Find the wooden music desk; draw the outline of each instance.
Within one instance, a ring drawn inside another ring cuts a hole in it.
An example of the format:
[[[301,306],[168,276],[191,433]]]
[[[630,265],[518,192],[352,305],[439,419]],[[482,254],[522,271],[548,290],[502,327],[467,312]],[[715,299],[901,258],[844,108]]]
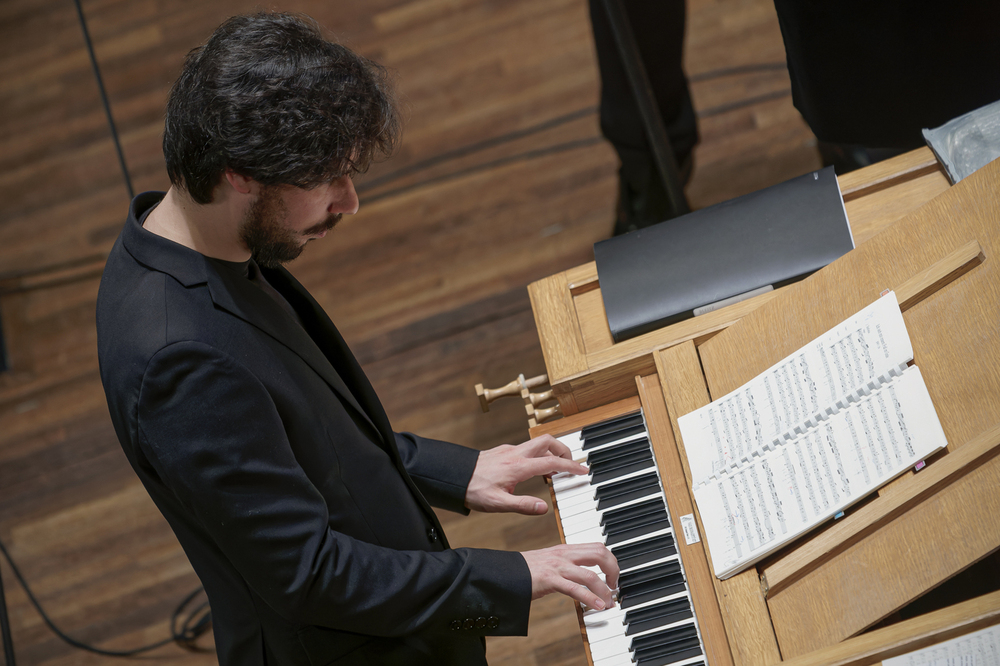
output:
[[[595,263],[591,262],[532,283],[528,288],[550,384],[559,399],[563,414],[571,414],[635,394],[633,376],[653,372],[652,350],[691,340],[699,344],[781,293],[781,289],[617,344],[613,342],[605,313]],[[948,189],[949,180],[929,149],[923,148],[839,177],[842,194],[856,245],[860,245],[906,214]]]
[[[672,520],[692,511],[701,524],[690,490],[691,477],[676,418],[733,390],[875,300],[885,288],[896,290],[915,354],[949,443],[920,473],[908,472],[847,512],[751,568],[721,582],[711,574],[710,557],[702,542],[679,548],[704,638],[709,664],[763,665],[784,661],[799,664],[868,664],[1000,621],[1000,593],[993,593],[898,623],[883,622],[907,604],[1000,549],[1000,359],[1000,159],[952,187],[927,148],[843,176],[840,182],[857,248],[805,280],[766,295],[617,344],[611,343],[593,263],[533,283],[529,288],[548,373],[566,417],[531,429],[532,436],[545,432],[558,435],[642,406]]]

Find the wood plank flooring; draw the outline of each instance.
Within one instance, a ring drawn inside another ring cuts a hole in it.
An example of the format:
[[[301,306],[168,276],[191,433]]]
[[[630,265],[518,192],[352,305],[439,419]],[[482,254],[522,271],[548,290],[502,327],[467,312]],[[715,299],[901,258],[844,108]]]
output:
[[[592,259],[592,244],[610,234],[617,185],[615,152],[600,138],[596,109],[599,85],[585,0],[368,0],[337,3],[291,0],[279,8],[310,14],[350,47],[394,69],[407,114],[403,145],[396,155],[357,180],[362,211],[290,267],[334,318],[368,372],[396,428],[484,448],[525,439],[527,425],[521,404],[500,401],[481,415],[472,386],[479,381],[494,387],[544,370],[525,287],[531,281]],[[72,636],[111,649],[123,649],[166,637],[168,614],[197,581],[174,537],[132,474],[113,435],[98,375],[93,312],[102,261],[122,225],[128,196],[74,6],[69,0],[5,0],[0,6],[0,301],[9,370],[0,376],[0,538],[55,622]],[[773,184],[819,166],[812,136],[792,106],[780,35],[770,0],[690,0],[686,59],[702,134],[687,195],[695,209]],[[82,4],[135,191],[167,187],[159,146],[165,97],[186,53],[228,16],[262,6],[244,0],[83,0]],[[491,664],[579,664],[585,662],[572,603],[555,595],[533,604],[529,637],[489,639]],[[116,664],[65,645],[46,628],[4,562],[0,564],[10,609],[18,665]],[[442,516],[454,544],[522,550],[555,544],[558,538],[552,516]],[[193,653],[171,645],[153,652],[158,664],[214,664],[214,652]],[[547,498],[540,481],[523,490]]]

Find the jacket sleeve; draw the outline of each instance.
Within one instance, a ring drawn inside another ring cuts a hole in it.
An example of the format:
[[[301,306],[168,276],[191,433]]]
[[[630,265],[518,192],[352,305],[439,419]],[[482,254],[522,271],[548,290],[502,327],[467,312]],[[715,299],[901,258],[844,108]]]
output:
[[[396,445],[403,463],[414,482],[431,505],[440,508],[467,515],[471,512],[465,505],[465,498],[469,483],[478,461],[479,451],[466,447],[441,441],[421,437],[412,433],[395,433]]]
[[[374,545],[331,530],[326,502],[296,460],[277,411],[264,385],[238,361],[201,342],[180,342],[161,349],[146,366],[138,398],[137,415],[138,440],[143,454],[195,524],[207,533],[249,586],[280,614],[293,621],[376,636],[400,636],[419,631],[450,631],[456,620],[472,617],[498,618],[494,625],[471,630],[481,635],[525,635],[531,591],[530,574],[520,553],[462,548],[438,552],[400,551]],[[422,469],[423,444],[416,444],[410,463]],[[456,498],[461,478],[447,482],[455,487],[442,493]],[[437,460],[438,443],[428,445],[427,453]]]

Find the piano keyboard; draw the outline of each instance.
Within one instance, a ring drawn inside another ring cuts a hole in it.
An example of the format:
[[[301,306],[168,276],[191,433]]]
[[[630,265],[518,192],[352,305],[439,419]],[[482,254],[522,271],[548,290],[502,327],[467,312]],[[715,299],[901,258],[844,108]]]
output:
[[[606,421],[558,438],[571,449],[575,461],[586,459],[590,475],[557,474],[551,480],[566,543],[603,542],[617,558],[620,569],[618,604],[606,610],[584,609],[583,618],[594,666],[705,666],[704,648],[682,566],[676,547],[658,471],[641,412]],[[604,578],[596,566],[592,569]]]

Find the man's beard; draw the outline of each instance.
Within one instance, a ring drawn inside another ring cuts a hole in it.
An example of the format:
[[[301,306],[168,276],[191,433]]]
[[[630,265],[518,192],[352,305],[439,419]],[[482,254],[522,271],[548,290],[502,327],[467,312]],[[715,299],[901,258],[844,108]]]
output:
[[[239,228],[240,239],[249,250],[254,261],[261,267],[276,268],[297,258],[306,246],[303,237],[316,234],[332,229],[341,218],[341,214],[331,215],[321,222],[298,235],[281,224],[288,218],[288,211],[275,187],[263,186],[258,196],[250,205]]]

